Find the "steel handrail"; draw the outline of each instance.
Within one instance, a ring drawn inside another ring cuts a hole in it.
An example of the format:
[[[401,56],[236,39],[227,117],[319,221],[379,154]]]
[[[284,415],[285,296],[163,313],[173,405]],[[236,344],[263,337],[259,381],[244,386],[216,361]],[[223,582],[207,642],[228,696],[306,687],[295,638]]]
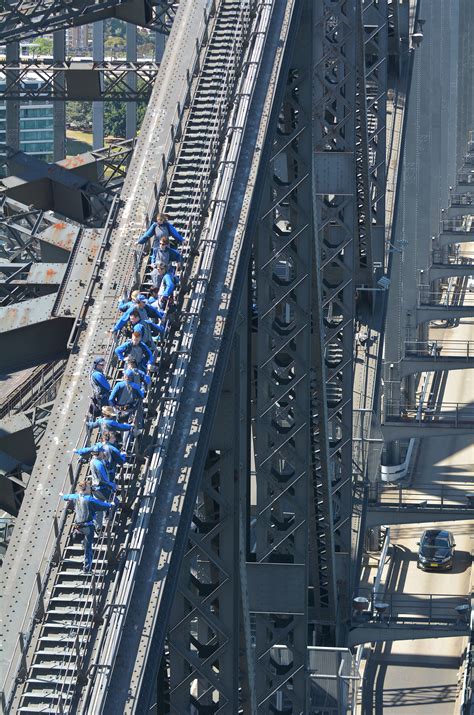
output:
[[[52,551],[55,555],[60,554],[60,544],[67,519],[67,514],[60,501],[42,550],[41,562],[46,561],[46,568],[43,575],[39,574],[39,580],[35,581],[35,586],[29,596],[15,650],[20,652],[20,657],[28,646],[35,624],[35,615],[44,597],[44,593],[49,579],[52,565],[51,561],[46,557],[46,553]],[[103,251],[99,251],[97,258],[99,265],[108,240],[108,235],[113,227],[110,223],[110,218],[115,219],[116,205],[114,200],[110,210],[102,243]],[[86,444],[90,432],[85,422],[79,434],[75,447]],[[14,670],[18,672],[21,667],[21,662],[15,667],[16,659],[12,658],[9,663],[4,682],[8,683]],[[69,471],[71,487],[75,485],[80,470],[77,464],[75,473],[70,462]],[[3,693],[7,705],[14,693],[15,685],[13,685],[10,693]],[[89,285],[93,285],[97,279],[96,273],[97,267],[97,261]],[[88,307],[83,304],[82,308],[83,318]],[[111,335],[108,342],[108,347],[114,339]],[[74,344],[78,341],[76,336]]]

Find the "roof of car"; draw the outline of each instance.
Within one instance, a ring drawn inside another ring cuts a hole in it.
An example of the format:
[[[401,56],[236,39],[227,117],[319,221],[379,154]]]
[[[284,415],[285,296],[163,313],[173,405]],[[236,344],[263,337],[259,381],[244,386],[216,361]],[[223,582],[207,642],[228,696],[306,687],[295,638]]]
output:
[[[430,529],[425,531],[423,535],[426,536],[444,536],[448,537],[450,533],[449,531],[440,529]]]

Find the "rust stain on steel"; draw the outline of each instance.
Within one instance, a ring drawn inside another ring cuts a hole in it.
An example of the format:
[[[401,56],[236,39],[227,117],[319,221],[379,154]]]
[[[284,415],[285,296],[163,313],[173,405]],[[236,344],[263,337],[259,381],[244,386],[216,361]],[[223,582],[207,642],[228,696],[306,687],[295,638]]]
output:
[[[57,271],[52,268],[49,268],[46,272],[46,278],[49,279],[53,278],[56,275]]]
[[[77,229],[73,226],[64,222],[56,222],[43,232],[40,237],[43,240],[51,243],[58,247],[68,251],[71,251],[77,236]]]
[[[67,158],[61,161],[60,164],[63,168],[70,169],[78,167],[76,166],[81,166],[86,163],[86,159],[81,154],[76,156]]]

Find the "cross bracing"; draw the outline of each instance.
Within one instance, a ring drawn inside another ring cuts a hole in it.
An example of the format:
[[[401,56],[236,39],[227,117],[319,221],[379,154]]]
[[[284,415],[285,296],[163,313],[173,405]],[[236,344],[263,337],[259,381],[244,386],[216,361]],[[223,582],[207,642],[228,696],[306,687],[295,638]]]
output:
[[[53,101],[120,101],[143,102],[148,100],[156,77],[157,64],[149,60],[138,60],[134,62],[123,60],[108,60],[104,61],[74,60],[23,59],[17,64],[0,61],[0,82],[4,84],[4,90],[10,100],[17,99],[25,102],[42,100]]]
[[[167,0],[59,0],[40,0],[39,2],[26,0],[17,0],[3,4],[0,13],[0,40],[12,42],[70,27],[99,21],[108,17],[115,17],[165,33],[169,32],[178,3]]]

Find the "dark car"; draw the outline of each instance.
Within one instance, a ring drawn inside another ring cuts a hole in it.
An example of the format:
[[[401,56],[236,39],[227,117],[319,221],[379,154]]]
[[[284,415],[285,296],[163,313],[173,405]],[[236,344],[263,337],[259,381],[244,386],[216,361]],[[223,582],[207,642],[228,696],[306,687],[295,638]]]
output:
[[[453,568],[455,547],[454,535],[448,530],[430,529],[423,532],[421,539],[417,542],[419,546],[418,555],[418,568],[426,570],[430,569],[437,570],[449,570]]]

